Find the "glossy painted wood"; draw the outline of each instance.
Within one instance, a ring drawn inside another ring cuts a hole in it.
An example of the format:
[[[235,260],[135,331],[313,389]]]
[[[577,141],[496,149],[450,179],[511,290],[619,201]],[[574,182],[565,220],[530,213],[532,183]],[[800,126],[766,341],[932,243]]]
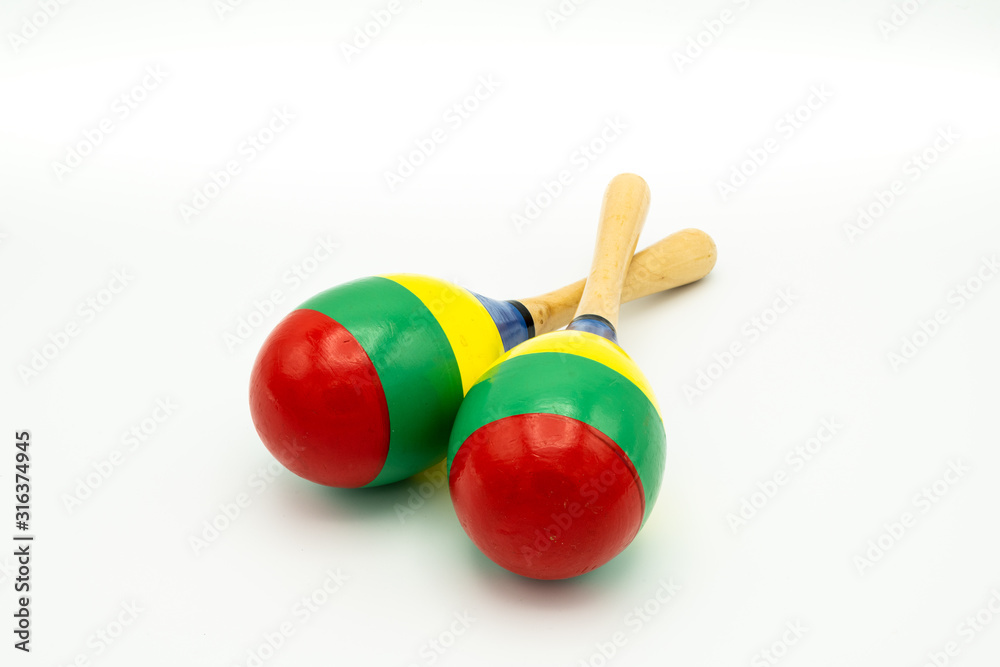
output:
[[[633,540],[641,524],[644,502],[641,482],[628,460],[610,438],[584,422],[560,415],[532,413],[513,416],[493,422],[473,433],[452,463],[451,480],[452,500],[463,527],[476,546],[498,564],[511,572],[538,579],[562,579],[583,574],[613,558]]]
[[[268,336],[253,367],[250,383],[250,408],[258,435],[278,461],[295,474],[321,484],[340,487],[361,487],[373,480],[382,468],[388,454],[390,425],[385,393],[376,371],[361,345],[341,324],[314,310],[301,309],[291,312]]]
[[[605,195],[592,268],[574,319],[566,330],[547,333],[511,349],[480,377],[459,408],[449,445],[449,485],[458,519],[465,531],[486,556],[511,572],[538,579],[559,579],[577,576],[602,566],[625,549],[639,531],[655,501],[665,465],[665,436],[661,417],[649,382],[615,340],[615,326],[626,272],[648,209],[649,193],[644,180],[627,173],[613,179]]]

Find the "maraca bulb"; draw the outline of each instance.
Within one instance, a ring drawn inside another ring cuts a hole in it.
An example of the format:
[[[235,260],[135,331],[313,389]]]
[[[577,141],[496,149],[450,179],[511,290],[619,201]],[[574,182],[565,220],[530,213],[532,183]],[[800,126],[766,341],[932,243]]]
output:
[[[640,370],[618,345],[594,333],[567,330],[548,334],[522,344],[493,364],[469,391],[458,412],[449,446],[449,482],[456,513],[465,531],[484,554],[511,572],[538,579],[562,579],[585,573],[609,561],[632,541],[653,507],[662,479],[665,457],[665,434],[652,389]]]
[[[308,300],[279,323],[264,342],[251,372],[250,405],[254,424],[264,444],[280,463],[297,475],[323,485],[348,488],[386,484],[410,477],[444,458],[449,432],[462,397],[482,372],[505,351],[533,333],[516,304],[487,299],[440,280],[413,274],[365,278],[330,289]]]

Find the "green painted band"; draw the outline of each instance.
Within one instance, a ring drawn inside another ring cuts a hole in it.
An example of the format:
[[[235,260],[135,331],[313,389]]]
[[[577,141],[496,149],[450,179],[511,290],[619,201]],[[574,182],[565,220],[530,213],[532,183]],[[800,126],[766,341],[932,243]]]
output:
[[[443,330],[429,309],[411,292],[396,282],[382,277],[369,277],[347,283],[321,293],[302,304],[300,308],[316,310],[334,319],[352,334],[371,360],[383,386],[389,414],[391,433],[388,454],[380,473],[365,486],[377,486],[405,479],[440,461],[445,455],[449,432],[463,395],[461,376],[455,355]]]
[[[646,503],[644,521],[648,517],[659,491],[665,466],[666,443],[662,420],[654,405],[632,381],[602,363],[577,355],[554,352],[544,352],[513,357],[491,368],[467,394],[455,422],[448,448],[449,475],[451,462],[466,439],[482,426],[513,415],[536,413],[552,413],[574,418],[596,428],[617,443],[630,459],[642,481]]]

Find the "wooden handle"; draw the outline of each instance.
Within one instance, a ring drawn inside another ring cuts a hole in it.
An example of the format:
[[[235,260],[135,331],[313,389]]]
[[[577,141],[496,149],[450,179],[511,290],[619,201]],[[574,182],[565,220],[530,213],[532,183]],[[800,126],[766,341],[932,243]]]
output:
[[[622,302],[627,302],[669,289],[694,282],[706,276],[715,266],[717,255],[716,245],[711,237],[701,230],[689,228],[676,232],[639,253],[633,258],[622,294]]]
[[[630,263],[621,299],[623,303],[697,281],[706,276],[715,265],[717,253],[715,243],[709,235],[698,229],[685,229],[670,235],[635,255]],[[540,296],[520,300],[533,316],[536,333],[540,334],[559,329],[570,322],[583,294],[587,279],[582,279],[574,283]]]
[[[647,216],[650,200],[649,188],[642,178],[633,174],[620,174],[613,179],[606,189],[601,210],[596,246],[591,268],[576,315],[595,315],[603,318],[616,327],[626,274]]]

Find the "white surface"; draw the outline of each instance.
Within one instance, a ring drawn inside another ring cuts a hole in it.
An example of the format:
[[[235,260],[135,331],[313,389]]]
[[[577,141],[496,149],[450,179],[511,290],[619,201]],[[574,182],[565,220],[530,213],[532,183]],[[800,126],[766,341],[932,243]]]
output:
[[[8,37],[38,5],[20,0],[3,4],[0,83],[0,309],[4,312],[0,540],[12,535],[13,432],[31,429],[34,479],[33,653],[22,655],[4,629],[3,665],[247,665],[266,636],[290,622],[293,633],[264,664],[602,665],[598,644],[625,637],[609,664],[758,665],[790,621],[806,628],[781,665],[921,665],[956,641],[955,665],[994,666],[1000,657],[1000,615],[971,637],[961,625],[1000,589],[998,398],[1000,280],[993,280],[960,309],[948,294],[999,252],[1000,7],[990,0],[930,1],[886,40],[876,24],[892,12],[891,2],[588,2],[553,31],[544,14],[558,3],[408,2],[358,58],[348,64],[338,46],[386,2],[336,8],[307,0],[247,0],[220,20],[210,0],[165,3],[86,0],[69,3],[15,54]],[[250,424],[246,397],[249,368],[265,333],[290,309],[321,289],[361,276],[401,270],[435,275],[498,298],[529,297],[585,274],[602,188],[621,170],[644,175],[654,201],[641,246],[684,226],[702,227],[719,243],[719,266],[704,283],[624,308],[621,342],[650,377],[663,407],[669,451],[663,490],[650,520],[630,549],[601,570],[573,581],[543,584],[507,574],[480,555],[462,532],[443,488],[403,522],[395,510],[424,479],[360,493],[321,489],[286,473],[266,482],[255,476],[272,461]],[[242,171],[205,211],[186,224],[178,208],[230,159],[242,160]],[[448,140],[393,193],[382,174],[439,126]],[[573,185],[520,233],[511,218],[561,169],[571,169]],[[906,188],[888,212],[852,244],[843,227],[897,178]],[[894,370],[887,355],[940,308],[950,319],[914,359]],[[747,154],[778,138],[778,151],[726,202],[716,187]],[[727,6],[734,19],[693,64],[679,72],[672,56]],[[52,165],[107,116],[115,130],[61,182]],[[782,470],[789,482],[737,533],[726,520],[744,499]],[[907,510],[916,521],[880,561],[861,573],[854,558]],[[189,540],[241,493],[253,501],[209,547],[195,554]],[[24,382],[17,368],[72,321],[81,329],[38,376]],[[239,145],[284,105],[296,119],[250,162]],[[695,401],[683,389],[735,341],[746,351]],[[816,457],[797,471],[785,455],[815,434],[826,417],[844,425]],[[228,350],[225,336],[275,289],[284,298],[245,342]],[[917,181],[904,164],[949,126],[961,136]],[[64,498],[116,449],[124,458],[87,500],[70,512]],[[573,152],[616,117],[628,128],[581,172]],[[808,99],[814,85],[834,95],[789,139],[775,123]],[[444,114],[491,74],[500,87],[456,129]],[[782,291],[791,290],[795,305],[754,341],[742,331]],[[153,413],[159,398],[179,406],[134,452],[121,438]],[[953,460],[969,469],[926,513],[913,496],[945,474]],[[115,101],[158,65],[167,75],[125,119]],[[340,248],[300,284],[286,275],[327,237]],[[314,614],[294,607],[323,584],[329,569],[350,577]],[[78,310],[123,268],[133,277],[100,314]],[[109,646],[95,636],[133,602],[143,611]],[[466,611],[476,620],[442,655],[429,648]],[[15,598],[5,569],[0,607],[8,628]],[[681,588],[666,605],[650,601],[670,579]],[[658,612],[639,622],[632,609],[645,604]]]

